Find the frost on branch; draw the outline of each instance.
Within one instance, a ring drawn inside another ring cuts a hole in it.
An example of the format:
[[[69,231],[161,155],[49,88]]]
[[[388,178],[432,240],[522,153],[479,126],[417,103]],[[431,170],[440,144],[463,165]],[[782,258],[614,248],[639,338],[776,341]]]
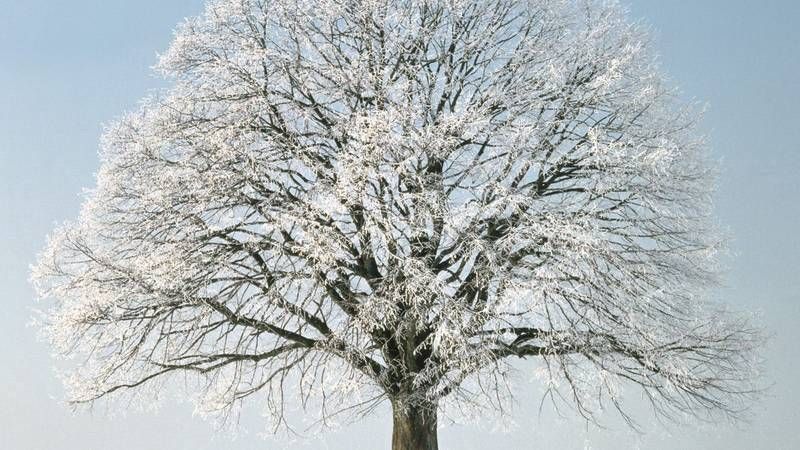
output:
[[[491,405],[506,385],[511,362],[518,356],[540,360],[542,382],[588,417],[619,401],[622,386],[637,385],[663,415],[716,413],[738,415],[752,395],[759,341],[756,331],[706,298],[717,277],[717,239],[709,215],[711,174],[692,126],[696,117],[663,86],[639,29],[627,23],[617,6],[601,1],[213,0],[201,17],[184,22],[158,67],[175,85],[108,128],[103,141],[102,168],[79,218],[55,231],[33,274],[41,296],[54,299],[44,330],[61,352],[85,357],[72,378],[72,398],[80,403],[184,374],[200,392],[202,410],[225,410],[247,396],[264,393],[274,418],[280,420],[285,393],[323,402],[322,416],[353,406],[357,412],[388,398],[396,406]]]

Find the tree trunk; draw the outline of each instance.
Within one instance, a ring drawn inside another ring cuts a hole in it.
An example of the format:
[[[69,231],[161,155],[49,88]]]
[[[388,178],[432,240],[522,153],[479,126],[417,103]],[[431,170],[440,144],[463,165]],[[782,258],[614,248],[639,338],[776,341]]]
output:
[[[393,404],[393,419],[392,450],[438,450],[436,406],[424,407],[400,407]]]

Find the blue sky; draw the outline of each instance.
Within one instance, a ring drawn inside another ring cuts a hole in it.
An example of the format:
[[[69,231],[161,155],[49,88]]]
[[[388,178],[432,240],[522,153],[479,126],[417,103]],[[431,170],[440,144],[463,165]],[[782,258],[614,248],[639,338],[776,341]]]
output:
[[[257,436],[261,429],[257,411],[241,418],[246,431],[233,440],[227,435],[216,436],[212,425],[192,416],[192,405],[169,398],[158,412],[128,412],[109,419],[106,407],[74,415],[63,404],[63,391],[53,372],[54,360],[28,323],[36,306],[27,279],[28,268],[54,224],[78,214],[81,189],[91,187],[97,166],[97,143],[103,125],[133,107],[148,91],[164,84],[149,71],[157,51],[167,48],[175,23],[202,10],[202,0],[104,0],[57,2],[0,0],[0,297],[4,306],[0,319],[0,447],[12,449],[249,449],[273,447]],[[651,432],[639,437],[614,422],[609,430],[588,429],[576,420],[555,418],[550,412],[538,416],[536,398],[525,393],[514,413],[515,426],[510,433],[493,433],[486,427],[450,426],[441,432],[441,448],[584,449],[642,448],[647,449],[800,449],[800,351],[800,231],[800,131],[798,107],[800,103],[800,2],[780,0],[758,2],[713,0],[624,0],[634,18],[650,24],[663,69],[687,97],[710,105],[702,126],[722,167],[716,213],[731,235],[732,258],[726,287],[718,293],[734,308],[760,312],[763,322],[773,337],[767,352],[767,381],[775,384],[750,423],[737,426],[673,427],[667,430],[647,425]],[[317,441],[297,448],[388,448],[389,416],[385,413],[329,435],[324,444]]]

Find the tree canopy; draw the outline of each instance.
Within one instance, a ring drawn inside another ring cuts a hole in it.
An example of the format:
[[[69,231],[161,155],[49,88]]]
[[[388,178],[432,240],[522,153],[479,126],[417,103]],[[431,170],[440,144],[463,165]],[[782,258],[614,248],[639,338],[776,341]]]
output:
[[[760,338],[746,320],[709,299],[718,278],[720,241],[710,208],[714,174],[695,126],[698,113],[663,82],[640,27],[629,22],[619,5],[602,1],[492,0],[211,0],[202,16],[184,21],[157,67],[174,83],[107,128],[102,144],[102,165],[78,219],[55,230],[32,275],[42,296],[53,298],[43,328],[61,353],[84,356],[69,382],[73,401],[90,402],[113,392],[155,392],[170,375],[187,374],[204,410],[223,410],[257,394],[279,423],[290,397],[314,407],[321,417],[343,410],[365,411],[388,399],[399,417],[419,417],[435,427],[437,412],[500,407],[513,392],[507,381],[515,358],[537,358],[541,381],[555,399],[564,399],[589,419],[609,404],[619,406],[621,386],[637,385],[661,415],[740,413],[753,395]]]

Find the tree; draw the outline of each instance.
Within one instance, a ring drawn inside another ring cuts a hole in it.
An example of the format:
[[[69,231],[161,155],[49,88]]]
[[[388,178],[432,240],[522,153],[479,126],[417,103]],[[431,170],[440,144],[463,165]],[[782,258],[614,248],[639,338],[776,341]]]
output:
[[[203,16],[183,22],[158,67],[174,84],[107,129],[103,142],[102,165],[78,220],[55,231],[33,274],[41,296],[55,299],[42,327],[61,353],[84,356],[68,383],[73,401],[90,402],[113,393],[158,391],[164,381],[182,373],[203,394],[199,404],[206,410],[228,410],[250,395],[260,394],[279,425],[288,400],[319,411],[321,420],[342,411],[368,411],[387,399],[393,411],[392,449],[437,449],[437,416],[475,408],[499,409],[513,392],[508,380],[515,358],[535,358],[550,398],[565,401],[591,420],[609,403],[622,413],[620,387],[637,385],[662,417],[739,415],[754,396],[760,340],[758,330],[708,297],[719,273],[716,254],[720,246],[709,207],[714,175],[694,126],[697,114],[662,83],[640,27],[629,24],[619,6],[600,1],[496,0],[211,0]]]

